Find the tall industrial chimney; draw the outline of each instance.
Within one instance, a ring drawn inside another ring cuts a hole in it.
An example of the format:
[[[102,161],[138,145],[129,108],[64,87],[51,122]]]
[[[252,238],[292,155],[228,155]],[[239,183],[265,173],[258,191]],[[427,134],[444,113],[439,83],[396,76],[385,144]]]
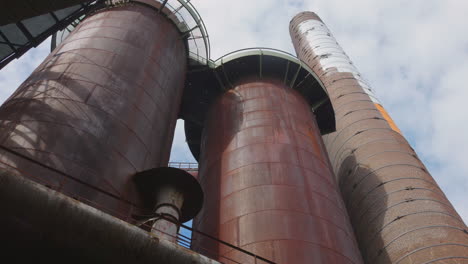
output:
[[[443,263],[465,263],[468,258],[468,230],[464,223],[388,114],[377,99],[369,86],[319,17],[311,12],[303,12],[293,18],[290,25],[290,33],[298,57],[311,68],[324,84],[334,108],[336,117],[336,132],[324,136],[324,141],[356,234],[365,262],[374,264],[387,263],[434,263],[440,261],[451,261]]]

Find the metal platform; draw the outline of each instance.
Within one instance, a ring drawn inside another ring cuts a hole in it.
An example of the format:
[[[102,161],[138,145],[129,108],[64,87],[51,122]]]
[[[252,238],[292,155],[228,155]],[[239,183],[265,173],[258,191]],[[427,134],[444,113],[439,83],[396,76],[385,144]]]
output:
[[[116,6],[127,3],[132,3],[145,5],[155,9],[155,11],[164,15],[174,23],[181,33],[187,44],[189,59],[189,65],[195,66],[202,65],[206,65],[210,56],[210,44],[208,34],[204,23],[200,15],[190,1],[182,0],[114,0],[107,3],[108,6]],[[55,33],[52,38],[51,51],[62,42],[69,34],[84,18],[84,17],[74,20],[65,28]]]
[[[192,153],[197,160],[200,153],[200,141],[206,114],[214,99],[227,90],[233,88],[235,83],[244,77],[271,78],[282,80],[285,84],[301,93],[309,103],[316,116],[321,133],[325,134],[335,131],[335,123],[334,112],[327,93],[315,73],[306,65],[291,54],[276,49],[264,48],[252,48],[235,51],[227,54],[215,61],[210,61],[206,66],[189,71],[182,104],[181,117],[185,122],[185,131],[188,145]]]

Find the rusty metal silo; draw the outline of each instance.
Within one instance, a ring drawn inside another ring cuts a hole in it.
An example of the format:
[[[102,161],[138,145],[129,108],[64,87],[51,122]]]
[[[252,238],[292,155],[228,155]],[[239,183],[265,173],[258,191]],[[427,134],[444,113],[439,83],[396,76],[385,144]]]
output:
[[[249,49],[228,55],[219,60],[214,70],[223,91],[211,106],[206,117],[199,158],[200,170],[199,179],[206,195],[203,209],[194,220],[193,228],[276,263],[362,263],[360,255],[349,220],[323,146],[320,130],[328,130],[326,126],[334,123],[332,110],[322,112],[322,120],[329,119],[319,127],[311,107],[329,104],[328,97],[315,77],[293,57],[277,51]],[[217,253],[217,258],[224,263],[272,263],[253,258],[239,251],[195,234],[192,246],[197,251],[208,254]]]
[[[356,234],[365,263],[466,263],[468,259],[468,232],[467,227],[383,107],[374,95],[370,87],[362,78],[360,74],[319,17],[311,12],[303,12],[293,18],[290,25],[290,34],[298,56],[302,60],[318,75],[328,92],[336,114],[336,132],[324,136],[324,141]]]
[[[136,172],[167,165],[176,121],[179,111],[188,59],[187,33],[181,31],[176,22],[179,17],[169,18],[170,13],[158,1],[122,1],[116,6],[109,6],[90,15],[74,29],[70,35],[60,44],[0,108],[1,167],[30,178],[69,195],[89,202],[94,206],[121,218],[129,217],[133,209],[141,207],[141,200],[132,181],[132,177]]]

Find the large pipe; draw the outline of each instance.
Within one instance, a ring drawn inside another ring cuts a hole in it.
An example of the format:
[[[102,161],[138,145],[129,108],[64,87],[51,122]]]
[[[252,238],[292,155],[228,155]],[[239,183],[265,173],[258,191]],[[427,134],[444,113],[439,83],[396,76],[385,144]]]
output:
[[[299,58],[309,65],[325,85],[336,113],[337,131],[325,136],[324,140],[350,216],[362,253],[367,263],[434,263],[438,261],[450,261],[450,263],[466,263],[468,256],[468,234],[467,227],[462,220],[390,117],[376,98],[368,84],[362,79],[360,74],[319,17],[313,12],[303,12],[293,18],[290,25],[290,32],[293,43]]]
[[[2,149],[0,166],[31,178],[43,175],[38,181],[70,195],[82,197],[121,217],[129,217],[134,207],[142,207],[142,202],[131,177],[137,172],[167,165],[185,79],[187,52],[183,38],[175,24],[150,5],[152,0],[145,4],[127,3],[122,6],[104,9],[88,17],[60,44],[0,108],[0,144],[3,148],[12,149],[22,155],[14,155]],[[71,177],[63,177],[57,170],[66,173]]]
[[[0,169],[0,211],[2,215],[0,219],[0,237],[2,242],[2,257],[6,259],[13,259],[15,263],[45,262],[50,263],[145,263],[183,264],[188,263],[211,264],[219,264],[219,262],[210,259],[176,244],[163,240],[141,229],[41,185],[21,176]]]
[[[243,78],[228,91],[218,98],[209,111],[204,129],[201,147],[199,180],[205,191],[206,197],[203,209],[194,220],[194,228],[277,263],[362,263],[349,220],[325,152],[317,123],[308,103],[299,93],[278,80],[266,78],[256,79]],[[255,262],[250,256],[196,236],[192,247],[201,252],[205,249],[219,252],[219,260],[228,263],[266,263],[261,261]]]

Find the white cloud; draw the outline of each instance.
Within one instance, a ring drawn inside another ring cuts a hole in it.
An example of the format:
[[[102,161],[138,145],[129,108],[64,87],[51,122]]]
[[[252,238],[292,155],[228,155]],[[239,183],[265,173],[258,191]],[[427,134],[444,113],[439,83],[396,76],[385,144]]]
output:
[[[44,59],[50,52],[50,37],[36,48],[31,50],[17,60],[14,60],[2,69],[0,71],[0,103],[3,103],[16,89],[32,72]]]
[[[306,10],[314,11],[322,18],[363,75],[368,78],[376,93],[432,173],[435,178],[464,219],[468,221],[468,206],[465,193],[468,188],[468,163],[464,161],[468,156],[468,133],[468,115],[463,107],[468,95],[468,90],[465,86],[468,69],[468,35],[466,31],[468,24],[465,14],[468,9],[468,2],[456,0],[441,1],[437,0],[389,1],[361,0],[351,1],[329,0],[302,1],[296,0],[240,0],[236,1],[220,0],[193,0],[207,27],[212,46],[212,58],[216,59],[226,53],[238,49],[260,46],[283,49],[292,53],[293,49],[288,32],[289,21],[296,13]],[[3,100],[7,93],[11,93],[37,64],[39,53],[44,58],[48,48],[32,51],[0,72],[0,94]],[[192,159],[186,147],[183,129],[179,120],[171,160],[186,161]]]

